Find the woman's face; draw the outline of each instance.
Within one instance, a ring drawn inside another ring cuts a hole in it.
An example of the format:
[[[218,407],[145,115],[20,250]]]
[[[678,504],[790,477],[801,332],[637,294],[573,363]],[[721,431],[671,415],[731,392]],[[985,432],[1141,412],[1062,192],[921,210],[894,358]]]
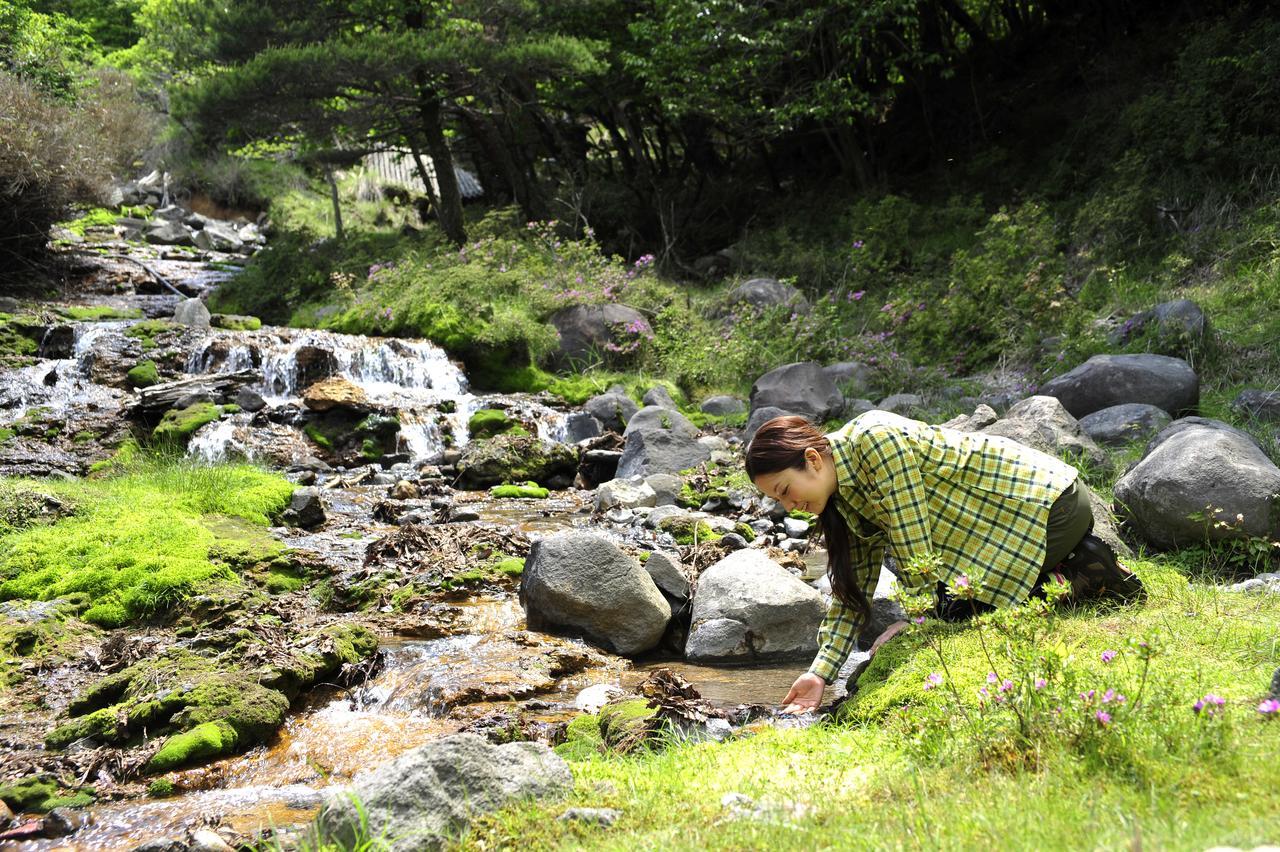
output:
[[[836,489],[837,483],[833,461],[812,448],[805,452],[805,465],[799,468],[788,468],[774,473],[762,474],[753,481],[761,492],[781,502],[788,511],[796,509],[819,515]]]

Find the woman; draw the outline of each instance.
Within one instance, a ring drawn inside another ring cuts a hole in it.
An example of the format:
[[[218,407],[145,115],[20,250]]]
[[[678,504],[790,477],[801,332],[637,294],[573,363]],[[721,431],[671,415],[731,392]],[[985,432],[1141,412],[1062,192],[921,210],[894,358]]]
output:
[[[867,620],[883,557],[891,555],[906,586],[936,588],[938,616],[950,620],[1028,599],[1055,572],[1071,583],[1074,599],[1109,596],[1134,601],[1145,593],[1138,577],[1118,563],[1110,547],[1091,533],[1093,519],[1088,491],[1073,466],[1008,439],[947,429],[878,410],[862,414],[831,435],[824,435],[800,416],[777,417],[760,427],[746,451],[746,472],[758,489],[786,506],[818,515],[826,542],[833,599],[819,633],[819,651],[809,670],[797,679],[784,701],[788,713],[817,707],[826,685],[834,680]],[[953,600],[946,592],[947,583],[977,581],[973,600]],[[898,622],[878,638],[872,652],[904,625]]]

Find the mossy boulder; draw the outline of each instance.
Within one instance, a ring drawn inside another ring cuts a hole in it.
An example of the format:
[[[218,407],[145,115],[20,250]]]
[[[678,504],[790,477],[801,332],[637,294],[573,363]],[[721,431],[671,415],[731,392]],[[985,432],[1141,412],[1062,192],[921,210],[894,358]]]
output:
[[[522,484],[507,484],[491,487],[490,494],[496,498],[546,499],[550,493],[548,489],[531,482],[526,482]]]
[[[216,313],[211,315],[210,322],[212,327],[235,331],[255,331],[261,328],[262,320],[254,316]]]
[[[190,765],[204,759],[223,756],[234,752],[239,738],[234,728],[226,721],[214,721],[201,724],[190,730],[170,737],[148,763],[146,769],[152,772],[164,772]]]
[[[126,384],[132,388],[140,388],[149,387],[159,383],[160,379],[155,361],[150,360],[144,360],[129,370],[126,375]]]
[[[653,719],[658,711],[648,706],[648,702],[642,698],[604,705],[599,714],[599,728],[601,741],[610,749],[629,751],[649,736],[653,729]]]
[[[516,419],[510,417],[505,411],[498,409],[482,409],[475,412],[468,420],[468,431],[473,439],[486,439],[500,434],[511,433],[525,435],[529,434]]]
[[[124,335],[138,340],[143,350],[151,350],[160,345],[165,337],[171,337],[176,336],[182,332],[182,326],[166,320],[151,319],[135,323],[125,330]]]
[[[48,811],[45,802],[57,796],[57,782],[51,775],[34,775],[0,787],[0,799],[15,813]]]
[[[670,534],[679,545],[690,545],[699,542],[714,541],[720,539],[721,535],[713,531],[706,521],[691,515],[678,515],[673,517],[665,518],[659,524],[659,529]]]
[[[460,487],[468,489],[482,489],[505,483],[530,481],[543,485],[558,485],[562,487],[572,481],[577,468],[578,458],[574,447],[548,442],[532,436],[507,433],[487,440],[473,442],[466,447],[458,463]]]
[[[179,410],[172,409],[166,412],[151,434],[156,441],[166,441],[185,444],[192,434],[201,427],[220,418],[223,412],[222,407],[212,403],[200,402]]]

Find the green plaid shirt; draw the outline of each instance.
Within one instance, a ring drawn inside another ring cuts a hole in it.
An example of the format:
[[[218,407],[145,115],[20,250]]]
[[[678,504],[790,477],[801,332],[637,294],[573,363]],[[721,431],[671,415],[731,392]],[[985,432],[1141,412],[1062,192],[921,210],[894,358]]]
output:
[[[1003,437],[956,431],[876,410],[862,414],[828,437],[833,448],[838,484],[835,503],[850,530],[852,568],[869,601],[873,597],[886,547],[901,568],[916,558],[935,553],[942,559],[941,575],[931,580],[906,576],[905,586],[931,591],[936,580],[947,581],[961,574],[984,577],[975,599],[1000,607],[1025,601],[1040,574],[1045,556],[1047,523],[1050,505],[1078,476],[1074,466]],[[862,626],[855,613],[833,598],[818,637],[820,648],[810,670],[830,683],[837,676]]]

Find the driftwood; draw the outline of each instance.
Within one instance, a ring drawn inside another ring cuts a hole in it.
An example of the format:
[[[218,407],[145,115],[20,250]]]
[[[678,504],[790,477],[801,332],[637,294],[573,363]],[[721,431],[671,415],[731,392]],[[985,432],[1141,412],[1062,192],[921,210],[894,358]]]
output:
[[[136,400],[131,407],[132,412],[150,416],[158,415],[172,408],[180,400],[193,394],[206,394],[215,402],[223,403],[231,401],[237,391],[243,387],[261,381],[261,375],[250,369],[233,373],[202,375],[151,386],[140,391]]]

